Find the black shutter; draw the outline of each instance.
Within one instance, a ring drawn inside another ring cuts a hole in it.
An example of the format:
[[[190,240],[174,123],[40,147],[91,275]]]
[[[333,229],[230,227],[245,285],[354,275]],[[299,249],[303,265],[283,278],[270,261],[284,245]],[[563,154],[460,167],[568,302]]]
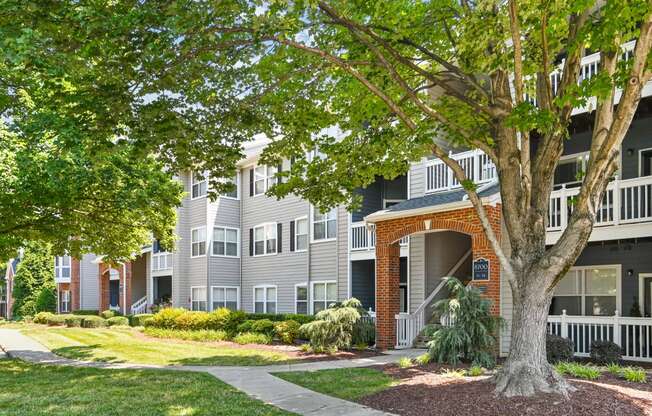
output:
[[[282,252],[282,223],[278,223],[277,226],[277,252],[280,253]]]
[[[249,184],[250,196],[253,196],[254,194],[254,168],[251,168],[249,172]]]
[[[277,172],[280,174],[283,170],[283,166],[282,162],[278,164],[277,168]],[[277,175],[278,180],[277,181],[278,183],[282,183],[283,182],[283,178],[282,177]]]
[[[293,252],[295,251],[295,221],[290,221],[290,251]]]
[[[253,256],[254,252],[254,230],[255,229],[251,228],[249,234],[249,255],[252,256]]]

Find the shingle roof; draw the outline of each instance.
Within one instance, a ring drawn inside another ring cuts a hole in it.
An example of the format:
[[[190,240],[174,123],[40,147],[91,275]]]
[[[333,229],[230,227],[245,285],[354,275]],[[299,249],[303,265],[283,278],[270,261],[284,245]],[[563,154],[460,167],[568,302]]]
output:
[[[393,212],[403,211],[446,204],[450,203],[463,201],[466,196],[466,192],[463,188],[457,190],[428,194],[422,197],[410,199],[389,207],[386,211]],[[486,188],[478,192],[479,197],[486,197],[494,195],[499,192],[499,186],[497,182],[491,184]]]

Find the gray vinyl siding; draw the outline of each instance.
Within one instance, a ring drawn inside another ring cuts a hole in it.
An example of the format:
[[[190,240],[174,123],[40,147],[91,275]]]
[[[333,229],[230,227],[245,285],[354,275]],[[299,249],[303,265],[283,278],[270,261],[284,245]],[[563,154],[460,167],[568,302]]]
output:
[[[275,285],[277,289],[277,313],[293,313],[295,309],[295,284],[308,283],[308,252],[290,252],[290,222],[302,217],[309,217],[309,203],[293,195],[280,200],[265,195],[249,196],[249,176],[252,165],[242,169],[242,184],[241,201],[243,205],[241,234],[242,238],[242,270],[241,309],[251,313],[254,309],[254,303],[253,290],[255,286],[266,285]],[[264,256],[250,256],[249,250],[250,240],[250,230],[261,224],[271,222],[282,223],[282,248],[280,253]]]
[[[338,300],[346,300],[349,296],[349,262],[348,258],[349,248],[348,239],[349,219],[349,214],[345,208],[342,206],[338,208],[337,219],[338,236],[337,247],[337,276]]]
[[[216,256],[212,255],[212,241],[210,241],[209,248],[210,249],[208,261],[208,275],[210,286],[231,286],[240,287],[240,257],[230,257]],[[216,200],[208,203],[208,223],[213,227],[221,226],[240,229],[240,201],[221,197]],[[239,255],[242,251],[242,230],[240,230],[240,248]],[[211,229],[208,235],[213,236],[213,230]],[[213,306],[209,304],[209,309]],[[211,297],[211,293],[209,293],[209,298]]]
[[[409,247],[409,285],[410,313],[414,312],[425,299],[425,235],[420,234],[410,236]]]
[[[652,148],[652,118],[643,118],[641,119],[635,119],[632,123],[623,142],[621,155],[622,165],[621,175],[622,179],[627,179],[639,177],[639,150]],[[628,155],[628,150],[632,150],[632,155]]]
[[[80,294],[80,307],[84,310],[99,310],[99,266],[93,263],[97,256],[94,254],[84,254],[80,263],[80,283],[81,287]]]
[[[409,186],[409,193],[410,199],[420,197],[424,195],[425,191],[425,159],[421,161],[413,163],[410,168],[410,174],[408,186]]]

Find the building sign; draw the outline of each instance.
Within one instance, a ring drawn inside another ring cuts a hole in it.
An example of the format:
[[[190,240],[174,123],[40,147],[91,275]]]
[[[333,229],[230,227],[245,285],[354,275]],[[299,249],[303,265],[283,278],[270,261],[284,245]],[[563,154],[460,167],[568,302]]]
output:
[[[483,258],[479,258],[473,261],[473,280],[490,280],[490,273],[489,260]]]

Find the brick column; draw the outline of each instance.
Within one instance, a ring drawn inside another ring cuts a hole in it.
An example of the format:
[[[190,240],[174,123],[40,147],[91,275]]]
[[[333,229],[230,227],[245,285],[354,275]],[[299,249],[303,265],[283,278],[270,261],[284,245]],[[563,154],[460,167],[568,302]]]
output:
[[[108,272],[109,266],[104,263],[98,264],[99,270],[98,274],[99,278],[99,311],[101,312],[108,309],[109,305],[109,276]]]
[[[80,271],[81,261],[75,258],[71,258],[71,272],[70,295],[70,305],[71,311],[75,311],[81,309],[80,302]]]
[[[123,265],[120,265],[121,281],[121,287],[125,294],[121,293],[119,302],[120,302],[122,313],[125,315],[129,314],[132,303],[132,262],[128,262]],[[126,274],[123,276],[122,274]],[[125,303],[123,306],[123,302]]]
[[[395,315],[399,313],[400,309],[399,284],[400,280],[400,250],[399,243],[395,243],[376,246],[376,347],[383,350],[394,348],[396,344],[396,324]]]

